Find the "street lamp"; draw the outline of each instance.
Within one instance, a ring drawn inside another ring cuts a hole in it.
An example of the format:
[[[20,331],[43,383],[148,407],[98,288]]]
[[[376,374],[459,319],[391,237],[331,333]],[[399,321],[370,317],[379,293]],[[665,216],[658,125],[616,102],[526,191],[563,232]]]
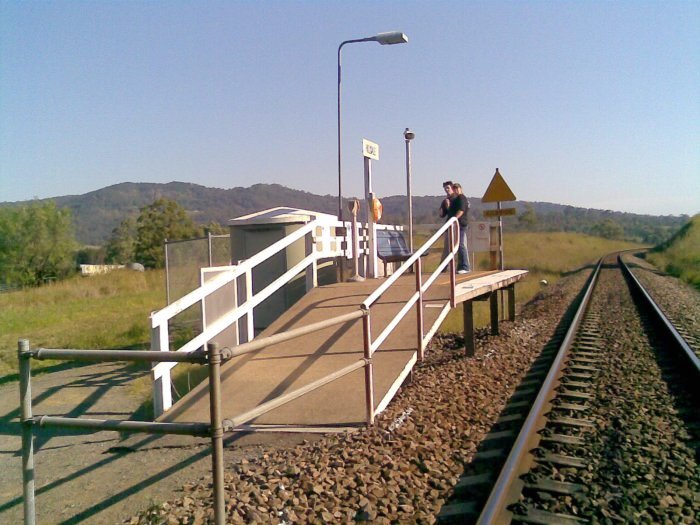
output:
[[[399,31],[380,33],[371,37],[343,41],[338,48],[338,79],[337,102],[337,127],[338,149],[338,217],[341,223],[343,219],[342,198],[342,179],[341,156],[341,51],[344,45],[352,43],[367,42],[377,42],[382,45],[390,45],[407,43],[408,39],[405,34]]]
[[[409,242],[409,250],[413,253],[413,222],[412,201],[411,178],[411,152],[410,141],[415,138],[415,133],[406,128],[404,132],[404,135],[406,147],[406,165],[407,187],[408,209]]]

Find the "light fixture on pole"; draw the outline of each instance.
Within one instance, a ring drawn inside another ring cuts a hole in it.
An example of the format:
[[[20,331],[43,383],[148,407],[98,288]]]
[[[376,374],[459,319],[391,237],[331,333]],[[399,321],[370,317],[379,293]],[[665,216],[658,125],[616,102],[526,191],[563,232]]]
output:
[[[406,128],[404,132],[404,135],[406,147],[406,165],[407,187],[408,210],[409,246],[409,250],[413,253],[413,218],[412,203],[411,174],[411,148],[410,143],[415,137],[415,133]]]
[[[408,39],[406,35],[398,31],[380,33],[371,37],[362,38],[343,41],[338,48],[337,71],[338,71],[337,96],[337,128],[338,150],[338,217],[341,222],[343,219],[342,196],[341,134],[341,52],[344,45],[352,43],[367,42],[376,42],[382,45],[390,45],[407,43]]]

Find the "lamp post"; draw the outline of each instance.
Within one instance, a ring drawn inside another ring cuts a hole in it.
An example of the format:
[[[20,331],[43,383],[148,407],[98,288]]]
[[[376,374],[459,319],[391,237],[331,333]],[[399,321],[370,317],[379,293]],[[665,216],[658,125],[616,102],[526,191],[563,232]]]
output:
[[[413,223],[412,200],[411,177],[411,148],[410,143],[415,137],[415,133],[406,128],[404,132],[404,135],[406,147],[406,164],[407,186],[408,212],[409,240],[409,250],[413,253]]]
[[[337,128],[338,150],[338,217],[341,222],[343,220],[342,193],[341,140],[341,52],[344,45],[352,43],[367,42],[377,42],[382,45],[390,45],[407,43],[408,39],[404,33],[398,31],[388,32],[380,33],[374,36],[363,38],[343,41],[338,48],[338,56],[337,63],[338,67],[337,112]]]

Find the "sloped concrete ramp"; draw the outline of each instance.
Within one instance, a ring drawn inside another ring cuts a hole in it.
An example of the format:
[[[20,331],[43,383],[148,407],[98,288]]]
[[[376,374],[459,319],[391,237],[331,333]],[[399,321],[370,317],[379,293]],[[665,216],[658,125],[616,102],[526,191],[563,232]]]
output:
[[[279,396],[297,389],[355,362],[364,357],[362,319],[358,319],[232,359],[222,366],[222,414],[224,418],[233,418]],[[267,413],[249,423],[257,425],[324,426],[344,426],[361,425],[366,422],[364,369],[360,369]],[[358,310],[362,302],[382,283],[382,278],[356,283],[341,283],[319,287],[312,290],[263,332],[260,337],[282,332]],[[375,409],[392,389],[392,396],[397,378],[414,363],[417,355],[416,316],[415,306],[373,355],[375,398]],[[373,338],[377,337],[415,291],[415,276],[411,274],[401,277],[371,309],[371,329]],[[161,417],[161,421],[209,422],[209,405],[208,386],[205,380]],[[443,305],[449,300],[450,286],[449,276],[442,274],[424,299],[424,323],[426,333],[437,319]],[[458,276],[457,292],[463,286],[470,296],[478,292],[477,283],[486,276],[488,282],[500,280],[490,272],[474,272],[466,276]]]

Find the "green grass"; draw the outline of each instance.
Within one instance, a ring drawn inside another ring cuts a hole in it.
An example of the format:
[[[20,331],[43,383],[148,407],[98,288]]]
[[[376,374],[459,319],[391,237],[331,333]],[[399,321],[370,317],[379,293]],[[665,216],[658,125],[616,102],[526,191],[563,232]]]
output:
[[[524,304],[534,297],[541,289],[540,281],[545,280],[551,285],[564,276],[596,263],[601,256],[614,251],[636,248],[642,245],[621,241],[610,240],[576,233],[552,232],[539,233],[509,233],[504,236],[504,257],[505,267],[511,269],[525,269],[530,272],[525,279],[516,285],[516,304]],[[489,302],[475,302],[474,306],[475,328],[488,326],[490,322]],[[455,310],[448,315],[440,330],[444,332],[459,332],[463,331],[461,310]],[[488,270],[489,260],[488,254],[477,254],[477,270]]]
[[[106,348],[148,348],[150,339],[149,313],[165,306],[164,271],[133,272],[124,270],[90,277],[77,276],[54,284],[7,293],[0,295],[0,378],[17,371],[17,341],[21,338],[29,339],[31,347],[99,349]],[[54,363],[35,361],[31,367],[40,368]]]
[[[672,239],[648,253],[647,258],[651,263],[667,273],[673,275],[690,284],[700,289],[700,214],[696,214]]]

